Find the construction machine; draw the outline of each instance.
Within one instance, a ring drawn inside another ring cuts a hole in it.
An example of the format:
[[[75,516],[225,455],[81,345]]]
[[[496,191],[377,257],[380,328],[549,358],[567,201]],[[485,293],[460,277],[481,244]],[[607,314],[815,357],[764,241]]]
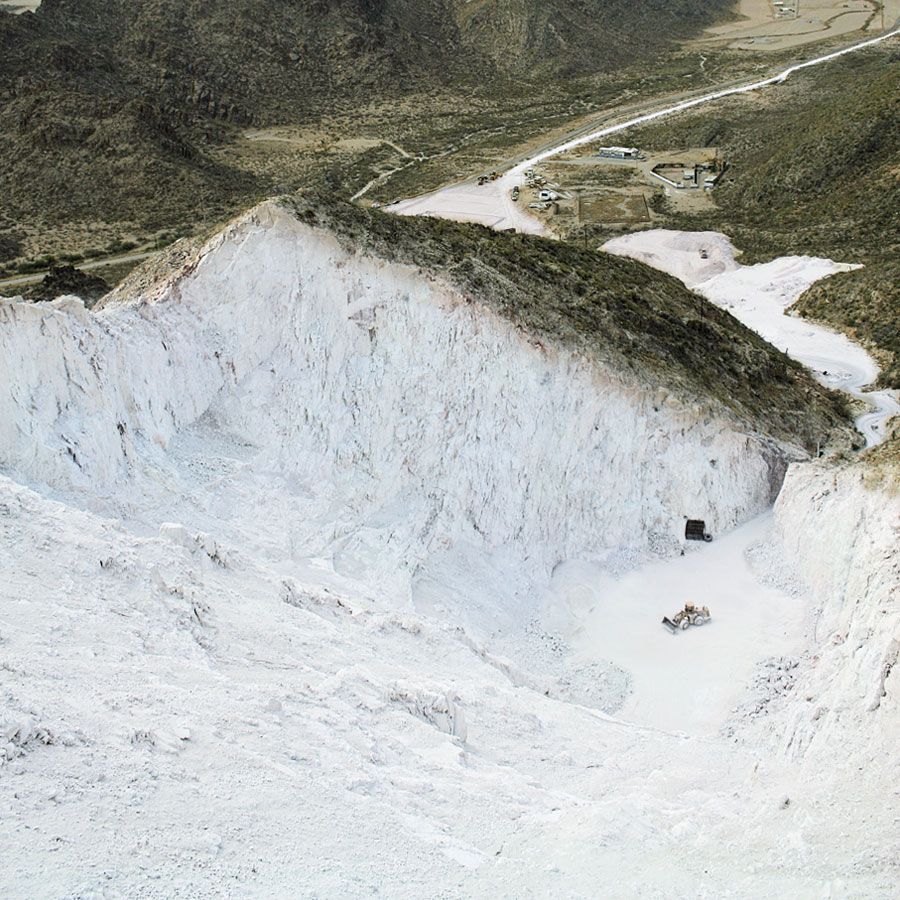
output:
[[[710,542],[712,539],[712,535],[706,531],[705,520],[687,519],[685,529],[685,536],[686,540]]]
[[[673,634],[680,630],[685,630],[692,625],[700,626],[710,621],[710,612],[707,606],[698,607],[692,603],[686,603],[683,609],[671,618],[667,617],[663,617],[662,624],[668,628]]]

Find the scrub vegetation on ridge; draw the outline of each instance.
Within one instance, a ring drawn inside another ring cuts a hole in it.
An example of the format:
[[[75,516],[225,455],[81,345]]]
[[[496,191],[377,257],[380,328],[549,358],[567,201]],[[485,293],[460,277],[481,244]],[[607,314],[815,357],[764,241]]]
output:
[[[501,234],[481,226],[455,223],[437,219],[396,217],[362,209],[315,191],[282,200],[303,222],[331,230],[348,250],[421,267],[439,274],[476,302],[482,302],[538,338],[554,340],[640,376],[649,386],[672,392],[690,403],[707,402],[771,437],[805,446],[809,452],[835,438],[839,447],[850,444],[845,397],[818,385],[803,368],[720,309],[707,302],[672,277],[631,260],[585,250],[576,245],[522,234]]]
[[[751,263],[787,254],[818,254],[840,261],[864,264],[863,268],[829,278],[811,287],[794,306],[798,314],[819,320],[864,341],[875,352],[882,367],[879,387],[900,387],[900,184],[900,51],[890,46],[843,57],[813,70],[797,73],[784,85],[766,89],[755,96],[729,100],[627,134],[629,139],[649,149],[716,145],[731,167],[714,195],[719,210],[702,216],[668,214],[670,228],[725,231],[744,252],[742,261]]]
[[[466,170],[465,146],[476,145],[480,169],[485,148],[499,141],[507,147],[603,106],[634,85],[635,74],[622,75],[622,66],[641,64],[646,75],[676,51],[677,43],[729,12],[731,0],[495,0],[489,3],[458,0],[339,0],[332,2],[237,0],[216,3],[176,0],[45,0],[36,12],[15,16],[0,9],[0,261],[6,275],[25,274],[57,264],[102,256],[123,241],[150,250],[223,221],[264,197],[297,187],[339,166],[357,190],[374,176],[410,160],[443,159],[454,146],[465,150],[448,174]],[[291,132],[266,141],[265,131],[278,127]],[[695,54],[687,69],[701,75]],[[671,75],[680,88],[686,84],[680,71]]]

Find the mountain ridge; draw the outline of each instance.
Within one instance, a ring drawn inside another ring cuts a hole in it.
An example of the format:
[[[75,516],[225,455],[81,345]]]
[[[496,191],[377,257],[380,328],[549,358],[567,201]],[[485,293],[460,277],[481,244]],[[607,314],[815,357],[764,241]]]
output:
[[[500,0],[470,4],[455,0],[285,0],[229,0],[225,3],[205,0],[46,0],[35,13],[0,13],[0,206],[12,221],[0,220],[0,247],[8,230],[26,222],[33,233],[45,234],[60,222],[136,223],[150,232],[202,219],[211,225],[272,193],[278,174],[260,173],[228,154],[246,127],[315,123],[339,114],[350,129],[361,129],[360,108],[390,102],[389,119],[410,119],[425,128],[432,108],[438,121],[451,108],[458,128],[490,106],[497,125],[524,99],[575,76],[591,76],[640,59],[651,61],[675,47],[679,36],[698,30],[729,6],[729,2],[593,0]],[[323,165],[309,150],[310,168],[321,172]]]

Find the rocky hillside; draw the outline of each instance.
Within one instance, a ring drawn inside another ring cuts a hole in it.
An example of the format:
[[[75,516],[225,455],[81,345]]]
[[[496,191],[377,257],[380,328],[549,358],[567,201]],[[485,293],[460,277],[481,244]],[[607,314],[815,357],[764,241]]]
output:
[[[682,35],[699,29],[730,4],[722,0],[702,4],[697,0],[551,0],[477,0],[227,0],[46,0],[34,15],[0,14],[0,208],[9,217],[0,221],[0,263],[17,257],[16,222],[43,233],[60,222],[137,222],[143,235],[186,222],[215,222],[269,193],[286,177],[236,165],[228,143],[246,127],[317,122],[325,116],[344,115],[344,137],[365,133],[360,107],[389,101],[399,106],[387,116],[426,120],[450,103],[470,131],[482,97],[511,111],[539,84],[608,71],[623,63],[660,56]]]
[[[900,53],[894,50],[830,66],[812,97],[798,104],[782,102],[753,123],[754,136],[736,156],[733,180],[720,195],[727,216],[737,224],[747,245],[791,246],[791,250],[824,252],[836,259],[866,264],[864,268],[814,287],[797,303],[799,312],[853,334],[882,351],[882,385],[900,387],[900,340],[896,323],[900,314],[900,267],[896,261],[900,244],[900,103]],[[741,134],[751,131],[747,121]]]
[[[762,97],[733,100],[632,133],[631,139],[651,148],[717,146],[732,166],[715,195],[719,211],[710,216],[674,219],[684,228],[711,228],[727,231],[746,252],[746,261],[757,261],[790,252],[817,254],[866,266],[813,287],[798,303],[799,313],[825,321],[863,339],[882,352],[883,384],[900,386],[900,342],[896,325],[900,311],[897,254],[900,247],[900,104],[900,53],[894,45],[843,58],[792,78],[785,85],[767,89]]]
[[[550,0],[334,0],[314,2],[303,0],[230,0],[226,4],[180,0],[45,0],[35,16],[3,17],[2,32],[7,86],[18,79],[62,82],[97,95],[146,91],[176,119],[194,115],[262,124],[315,114],[325,97],[340,103],[423,87],[449,88],[455,80],[472,85],[510,73],[534,81],[549,74],[583,74],[611,68],[641,57],[649,60],[680,38],[696,31],[730,6],[725,2],[645,0]]]

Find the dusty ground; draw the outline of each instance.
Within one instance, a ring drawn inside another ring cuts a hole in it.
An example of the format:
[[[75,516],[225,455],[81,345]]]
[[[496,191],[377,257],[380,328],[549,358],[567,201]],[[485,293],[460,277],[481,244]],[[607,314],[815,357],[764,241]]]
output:
[[[885,28],[890,28],[892,24],[900,23],[900,0],[884,0],[883,5],[883,22]]]
[[[669,164],[670,168],[661,173],[677,183],[682,183],[683,169],[691,167],[696,163],[709,163],[715,158],[716,148],[691,148],[647,155],[646,159],[629,161],[596,157],[593,144],[589,151],[578,148],[534,167],[535,174],[545,178],[545,187],[559,194],[559,199],[549,203],[545,209],[530,209],[529,204],[539,201],[539,188],[521,187],[520,201],[528,211],[542,221],[548,230],[562,237],[571,237],[576,230],[588,226],[612,227],[629,226],[634,227],[651,222],[657,217],[653,210],[653,196],[664,190],[669,203],[680,212],[704,213],[715,207],[713,193],[702,189],[673,189],[651,174],[656,166]]]
[[[640,174],[635,163],[599,158],[589,154],[580,155],[568,154],[566,159],[557,159],[535,166],[535,173],[545,179],[549,188],[560,195],[559,200],[551,203],[546,209],[531,211],[547,224],[548,229],[564,237],[571,236],[573,230],[586,226],[609,225],[638,225],[651,221],[650,201],[655,190]],[[528,204],[539,200],[539,190],[522,187],[521,199]]]
[[[696,46],[701,47],[764,51],[774,51],[788,49],[828,38],[851,34],[858,31],[877,33],[892,26],[900,14],[900,4],[891,2],[882,7],[873,0],[786,0],[780,8],[767,0],[741,0],[738,9],[742,18],[732,22],[710,28],[704,37],[696,42]],[[779,8],[785,12],[778,14]]]
[[[715,148],[696,147],[650,154],[644,159],[630,162],[587,155],[577,156],[570,154],[568,159],[556,160],[545,166],[549,179],[566,191],[572,191],[580,200],[577,211],[579,224],[607,225],[634,224],[653,221],[651,203],[654,193],[664,190],[670,203],[680,212],[706,212],[715,207],[712,193],[701,188],[677,190],[665,185],[651,173],[656,166],[670,164],[672,170],[661,172],[677,183],[682,181],[682,170],[698,163],[711,162],[715,156]]]
[[[524,233],[541,233],[546,230],[538,219],[528,214],[527,206],[531,199],[524,191],[518,203],[511,200],[511,186],[497,181],[479,187],[474,181],[469,181],[451,188],[435,192],[388,206],[389,211],[404,215],[422,215],[448,219],[454,221],[481,224],[498,230],[515,229]]]
[[[643,179],[649,184],[662,184],[651,172],[659,166],[664,166],[663,170],[657,169],[658,173],[677,183],[683,183],[682,170],[692,167],[696,163],[710,163],[716,158],[716,148],[689,148],[660,153],[650,154],[647,159],[639,162],[637,167]],[[669,186],[664,186],[667,199],[674,209],[680,212],[707,212],[715,207],[714,192],[703,190],[702,185],[698,188],[673,189]]]

